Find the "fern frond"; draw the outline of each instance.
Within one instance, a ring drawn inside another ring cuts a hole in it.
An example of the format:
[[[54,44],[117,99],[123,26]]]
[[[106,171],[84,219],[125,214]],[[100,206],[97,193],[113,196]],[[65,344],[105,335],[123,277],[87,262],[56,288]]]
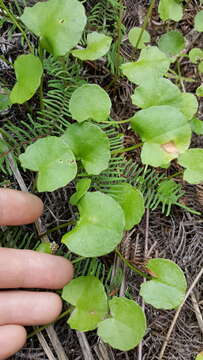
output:
[[[3,247],[21,249],[34,249],[37,245],[35,240],[34,239],[34,235],[33,231],[32,233],[29,232],[25,229],[21,227],[9,227],[8,229],[6,226],[4,230],[0,232],[0,246]]]

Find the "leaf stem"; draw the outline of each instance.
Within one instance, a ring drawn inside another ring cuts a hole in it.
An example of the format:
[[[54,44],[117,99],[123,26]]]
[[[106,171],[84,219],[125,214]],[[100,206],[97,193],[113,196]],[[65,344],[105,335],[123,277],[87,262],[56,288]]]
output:
[[[138,274],[143,277],[147,279],[151,279],[151,277],[146,274],[145,273],[141,271],[133,265],[126,259],[123,256],[119,251],[117,248],[115,251],[116,253],[119,257],[130,269]]]
[[[148,24],[149,20],[151,16],[152,11],[155,4],[155,1],[157,0],[151,0],[151,2],[148,10],[146,15],[142,26],[141,31],[136,44],[134,48],[134,52],[137,49],[142,38],[144,31],[145,31]]]
[[[112,156],[113,155],[123,153],[134,150],[142,146],[144,144],[142,143],[138,143],[140,144],[133,145],[130,147],[128,147],[116,150],[111,151]]]
[[[16,19],[15,15],[13,14],[12,13],[6,6],[3,1],[4,0],[0,0],[0,8],[1,8],[5,11],[7,15],[16,26],[19,29],[28,45],[30,52],[33,53],[34,51],[27,36],[25,32],[21,26]]]
[[[40,332],[47,328],[49,325],[53,324],[57,321],[61,319],[70,313],[72,309],[72,307],[69,308],[60,315],[57,318],[54,322],[50,323],[40,327],[38,327],[32,332],[27,336],[27,339],[29,339],[34,336],[38,334]]]

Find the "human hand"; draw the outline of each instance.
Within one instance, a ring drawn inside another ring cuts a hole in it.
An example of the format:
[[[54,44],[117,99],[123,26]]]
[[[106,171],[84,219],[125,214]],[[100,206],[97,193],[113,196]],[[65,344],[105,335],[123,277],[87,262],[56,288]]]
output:
[[[62,307],[62,303],[60,298],[57,294],[49,292],[38,292],[18,290],[0,290],[0,360],[6,359],[20,349],[24,344],[26,340],[26,329],[22,326],[31,325],[42,325],[52,322],[60,314]],[[63,287],[72,278],[73,272],[73,267],[67,260],[61,257],[40,253],[30,250],[18,250],[14,249],[0,248],[0,289],[31,288],[58,289]],[[9,189],[0,189],[0,225],[20,225],[34,222],[41,214],[43,210],[43,205],[40,199],[31,194]]]

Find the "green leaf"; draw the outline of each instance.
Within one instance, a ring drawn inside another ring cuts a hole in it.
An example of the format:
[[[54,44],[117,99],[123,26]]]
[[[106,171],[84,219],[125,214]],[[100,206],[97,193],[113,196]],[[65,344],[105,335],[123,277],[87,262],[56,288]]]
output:
[[[197,111],[198,107],[198,103],[196,98],[193,94],[189,93],[181,93],[178,87],[168,80],[163,78],[159,79],[150,79],[146,81],[140,86],[135,89],[134,95],[131,96],[133,104],[145,109],[151,106],[164,105],[169,105],[181,111],[189,121]]]
[[[170,61],[168,57],[155,46],[150,46],[142,49],[138,61],[126,63],[121,65],[121,69],[124,75],[132,82],[139,85],[150,79],[157,79],[163,76],[167,71],[170,65]]]
[[[37,252],[43,253],[52,254],[52,252],[51,243],[46,243],[44,242],[40,244],[36,249]]]
[[[202,73],[203,73],[203,61],[201,61],[198,66],[198,71]]]
[[[179,158],[178,159],[178,163],[182,166],[186,168],[184,172],[184,174],[183,179],[189,183],[193,184],[197,184],[202,182],[203,180],[203,149],[197,148],[193,149],[188,149],[185,153],[181,154]]]
[[[196,90],[196,95],[199,96],[203,96],[203,84],[199,86]]]
[[[88,178],[84,178],[79,180],[76,186],[76,191],[70,198],[70,203],[73,205],[77,205],[77,204],[81,198],[85,195],[89,188],[91,183],[91,180]]]
[[[139,111],[130,119],[133,130],[137,132],[141,137],[143,141],[146,141],[151,143],[164,144],[174,140],[177,136],[184,133],[189,126],[185,117],[179,110],[171,106],[165,105],[159,106],[153,106],[149,108]]]
[[[98,122],[102,121],[106,121],[110,114],[111,106],[111,101],[106,91],[102,89],[99,85],[93,84],[87,84],[81,86],[74,91],[71,97],[69,105],[69,110],[73,118],[79,122],[82,122],[86,120],[90,119],[94,120]]]
[[[192,63],[196,64],[199,62],[197,61],[203,60],[203,50],[199,48],[192,48],[194,49],[190,50],[189,54],[189,58]]]
[[[175,107],[181,111],[185,116],[187,120],[191,120],[193,116],[194,116],[198,109],[198,102],[195,96],[191,93],[181,93],[180,98],[176,99],[178,100],[172,104],[171,105]]]
[[[144,142],[141,154],[142,163],[156,166],[167,167],[172,159],[176,158],[188,148],[190,144],[191,134],[191,128],[183,114],[177,109],[171,106],[165,105],[154,106],[137,112],[133,118],[131,118],[131,123],[132,127],[141,137]]]
[[[145,210],[144,204],[144,200],[143,196],[141,192],[131,185],[127,183],[122,183],[124,184],[118,184],[112,185],[108,192],[115,200],[119,203],[123,210],[125,215],[125,230],[130,230],[134,225],[138,224],[141,220]]]
[[[55,56],[63,56],[75,46],[76,46],[80,39],[86,23],[85,9],[81,2],[77,0],[51,0],[44,2],[39,2],[31,8],[27,7],[20,18],[27,27],[36,35],[40,37],[42,47]]]
[[[139,107],[144,109],[152,106],[161,105],[172,105],[177,102],[177,98],[180,98],[181,93],[178,87],[169,80],[164,78],[148,80],[141,85],[135,89],[134,95],[131,96],[133,104]]]
[[[159,40],[158,45],[161,51],[170,56],[178,55],[185,47],[185,40],[182,34],[178,31],[172,30],[162,35]]]
[[[73,280],[63,288],[62,297],[64,300],[75,306],[75,309],[72,313],[68,320],[68,323],[72,329],[76,329],[80,331],[87,331],[94,330],[97,326],[98,323],[104,319],[107,313],[108,309],[107,302],[107,298],[104,287],[100,280],[96,277],[92,276],[82,276]]]
[[[203,360],[203,352],[199,353],[196,357],[195,360]]]
[[[121,298],[115,297],[109,301],[110,310],[112,318],[107,319],[103,321],[98,324],[98,336],[102,338],[103,341],[109,344],[114,348],[118,349],[122,351],[127,351],[133,348],[139,344],[143,337],[145,333],[146,329],[146,320],[145,315],[141,307],[135,302],[131,300],[125,298],[119,297]]]
[[[75,158],[70,148],[64,143],[62,139],[54,136],[48,136],[48,137],[40,139],[35,142],[27,147],[25,153],[21,154],[19,157],[22,167],[35,171],[39,172],[37,180],[37,188],[39,192],[48,191],[53,191],[68,184],[76,175],[77,171],[77,167],[76,163]]]
[[[203,135],[203,121],[202,121],[197,118],[194,118],[192,119],[190,124],[191,124],[192,131],[198,135]]]
[[[72,51],[72,55],[84,61],[85,60],[96,60],[100,58],[106,54],[109,50],[111,45],[112,39],[112,38],[101,33],[94,32],[92,33],[87,35],[87,49],[75,50]]]
[[[87,192],[82,198],[78,204],[79,214],[80,212],[80,218],[77,223],[75,228],[71,231],[63,236],[62,241],[69,249],[71,251],[81,256],[90,257],[95,257],[104,255],[114,250],[117,245],[121,242],[125,224],[125,220],[123,211],[119,204],[111,197],[100,192]]]
[[[33,96],[40,85],[41,78],[43,71],[42,65],[40,59],[32,54],[27,54],[29,55],[24,55],[18,56],[14,63],[14,67],[17,81],[12,90],[10,94],[10,100],[12,104],[16,103],[21,104],[29,100]]]
[[[10,96],[10,93],[9,89],[5,88],[1,88],[0,86],[0,111],[7,109],[11,104],[9,96]]]
[[[89,122],[86,122],[81,124],[75,123],[69,126],[63,136],[63,141],[67,143],[70,147],[76,157],[77,160],[81,160],[84,167],[88,174],[92,174],[97,175],[108,167],[108,164],[111,156],[110,151],[110,147],[109,140],[105,132],[96,125]]]
[[[182,3],[176,0],[160,0],[158,9],[160,17],[163,21],[170,20],[179,21],[182,19],[183,13]]]
[[[128,38],[130,42],[133,47],[136,47],[137,43],[138,40],[142,29],[139,27],[132,27],[128,34]],[[148,32],[149,31],[144,30],[142,37],[139,43],[137,48],[140,49],[142,49],[146,47],[145,43],[149,43],[150,41],[150,36]]]
[[[154,276],[152,280],[146,282],[141,285],[140,295],[142,296],[145,302],[150,304],[159,309],[174,309],[182,303],[184,299],[187,286],[186,280],[183,272],[177,264],[172,261],[165,259],[158,258],[149,260],[147,267]]]
[[[203,10],[199,11],[195,17],[194,22],[194,29],[199,32],[203,32]]]

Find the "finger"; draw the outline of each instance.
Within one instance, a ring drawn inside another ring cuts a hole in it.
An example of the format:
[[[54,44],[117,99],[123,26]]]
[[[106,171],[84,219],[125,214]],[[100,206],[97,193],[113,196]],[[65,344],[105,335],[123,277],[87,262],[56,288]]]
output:
[[[36,288],[59,289],[63,287],[66,283],[70,281],[73,275],[73,267],[71,263],[63,257],[40,253],[30,250],[18,250],[14,249],[0,248],[0,288]]]
[[[43,208],[43,204],[41,200],[36,196],[32,194],[20,191],[9,189],[0,189],[0,225],[17,225],[28,224],[33,222],[42,214]]]
[[[25,329],[21,326],[17,325],[7,325],[3,326],[0,326],[0,360],[4,360],[6,359],[18,351],[23,346],[26,341],[26,333]]]
[[[47,324],[54,321],[61,311],[62,307],[62,303],[60,297],[56,294],[48,292],[41,292],[17,291],[14,290],[10,291],[0,291],[0,325],[13,324],[23,325],[27,326],[32,325],[40,325]]]

